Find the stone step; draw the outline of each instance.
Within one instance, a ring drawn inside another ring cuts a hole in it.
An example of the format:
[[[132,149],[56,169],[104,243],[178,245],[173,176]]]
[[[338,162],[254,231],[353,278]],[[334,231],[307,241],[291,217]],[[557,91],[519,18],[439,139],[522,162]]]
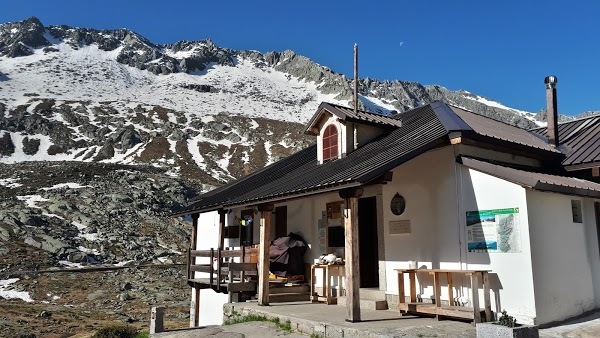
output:
[[[375,310],[386,310],[388,309],[388,305],[386,300],[377,300],[365,299],[361,298],[360,303],[360,308],[362,309]],[[337,305],[340,306],[346,306],[346,303],[347,297],[343,296],[344,297],[338,297],[337,300]]]
[[[275,294],[288,293],[300,293],[304,294],[304,293],[308,294],[310,293],[310,289],[309,285],[303,284],[302,285],[282,286],[274,286],[270,285],[269,290],[269,294],[271,295]]]
[[[307,293],[286,293],[270,294],[269,297],[269,303],[293,302],[304,301],[309,301],[310,299],[310,295],[307,291]]]
[[[386,298],[385,291],[381,290],[377,288],[360,288],[360,298],[362,299],[379,301],[382,300],[386,300]]]

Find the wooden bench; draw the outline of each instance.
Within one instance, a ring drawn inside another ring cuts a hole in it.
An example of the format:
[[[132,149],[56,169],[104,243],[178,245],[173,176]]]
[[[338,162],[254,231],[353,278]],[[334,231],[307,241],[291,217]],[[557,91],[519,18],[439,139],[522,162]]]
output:
[[[396,269],[398,276],[399,304],[399,310],[401,315],[406,313],[413,314],[426,314],[435,315],[438,319],[441,317],[450,317],[464,319],[469,319],[476,323],[493,320],[492,316],[490,300],[490,292],[488,270],[456,270],[434,269]],[[471,299],[472,307],[458,306],[454,304],[452,274],[461,274],[470,277],[472,294]],[[434,296],[434,303],[430,304],[421,302],[417,302],[416,283],[416,273],[427,273],[433,276]],[[449,302],[448,306],[442,306],[440,298],[441,292],[440,280],[442,275],[446,275]],[[405,294],[404,277],[405,273],[409,275],[409,294],[410,302],[406,304]],[[479,305],[479,287],[481,279],[484,296],[484,306],[482,311]]]

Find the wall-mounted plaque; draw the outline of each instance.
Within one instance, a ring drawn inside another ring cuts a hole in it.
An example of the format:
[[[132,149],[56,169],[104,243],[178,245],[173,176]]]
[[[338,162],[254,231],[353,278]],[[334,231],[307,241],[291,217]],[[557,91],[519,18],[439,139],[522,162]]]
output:
[[[399,220],[397,221],[390,221],[389,224],[389,233],[392,234],[410,234],[411,232],[411,227],[410,220]]]

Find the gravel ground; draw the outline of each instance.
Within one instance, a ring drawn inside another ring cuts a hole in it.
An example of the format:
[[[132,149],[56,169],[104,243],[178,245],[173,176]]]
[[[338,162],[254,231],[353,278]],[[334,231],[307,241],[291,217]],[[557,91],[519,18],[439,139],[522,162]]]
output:
[[[153,335],[151,337],[162,338],[199,338],[203,337],[220,338],[254,338],[275,337],[298,338],[304,338],[308,336],[296,332],[292,333],[287,333],[278,329],[274,323],[268,322],[248,322],[238,324],[223,326],[213,326],[202,328],[161,333]]]

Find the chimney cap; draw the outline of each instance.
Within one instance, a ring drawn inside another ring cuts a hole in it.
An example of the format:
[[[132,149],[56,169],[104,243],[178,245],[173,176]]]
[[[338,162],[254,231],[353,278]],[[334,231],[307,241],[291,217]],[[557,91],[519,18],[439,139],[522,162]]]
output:
[[[550,76],[545,77],[544,82],[548,88],[554,88],[556,85],[558,81],[557,77],[552,75]]]

